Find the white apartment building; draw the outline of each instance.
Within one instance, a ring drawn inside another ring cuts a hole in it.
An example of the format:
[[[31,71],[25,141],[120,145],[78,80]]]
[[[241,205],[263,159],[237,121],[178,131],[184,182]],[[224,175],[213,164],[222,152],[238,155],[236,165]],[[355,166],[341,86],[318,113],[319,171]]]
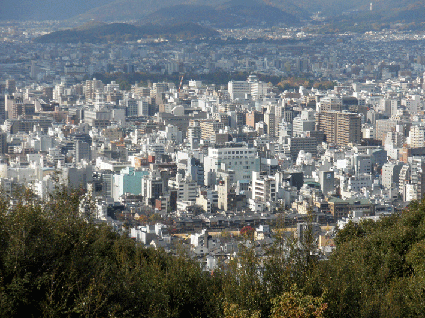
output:
[[[221,170],[225,171],[232,170],[235,172],[235,180],[251,180],[252,171],[259,171],[260,165],[260,161],[258,157],[256,148],[249,148],[243,144],[234,144],[227,147],[212,147],[208,149],[208,156],[204,158],[204,174],[207,187],[216,184],[216,179],[217,171]]]
[[[271,176],[265,175],[259,172],[253,171],[252,174],[252,199],[256,201],[260,201],[268,203],[276,201],[276,182],[275,178]]]
[[[423,126],[414,125],[410,128],[409,135],[409,143],[411,148],[416,148],[423,147],[425,144],[425,127]]]
[[[402,166],[403,168],[403,163],[386,162],[382,167],[382,186],[386,188],[387,189],[391,189],[394,183],[398,186],[399,181],[399,177]]]

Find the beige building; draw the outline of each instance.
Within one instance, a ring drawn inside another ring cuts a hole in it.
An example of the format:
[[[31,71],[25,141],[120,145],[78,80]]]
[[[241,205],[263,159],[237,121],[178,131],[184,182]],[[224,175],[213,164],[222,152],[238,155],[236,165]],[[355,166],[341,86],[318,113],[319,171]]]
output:
[[[360,143],[361,139],[361,118],[359,114],[353,113],[340,112],[332,111],[327,112],[323,112],[319,113],[317,118],[318,126],[318,131],[323,131],[326,137],[326,142],[338,145],[346,145],[350,143]]]

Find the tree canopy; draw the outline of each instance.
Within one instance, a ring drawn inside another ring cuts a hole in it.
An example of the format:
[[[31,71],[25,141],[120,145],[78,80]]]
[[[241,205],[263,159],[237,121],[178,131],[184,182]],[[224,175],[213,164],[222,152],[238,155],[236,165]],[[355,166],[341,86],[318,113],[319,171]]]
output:
[[[116,232],[106,224],[95,222],[90,213],[83,215],[79,213],[80,193],[62,189],[53,194],[49,200],[41,202],[29,190],[12,199],[4,197],[0,198],[0,316],[5,317],[63,317],[274,317],[422,317],[425,313],[425,261],[425,202],[413,202],[403,213],[384,218],[376,222],[350,223],[336,235],[336,251],[327,260],[315,255],[312,240],[301,241],[276,233],[273,244],[262,256],[254,243],[239,246],[239,256],[229,260],[224,267],[211,273],[203,271],[198,261],[183,255],[174,255],[142,246],[125,235]]]

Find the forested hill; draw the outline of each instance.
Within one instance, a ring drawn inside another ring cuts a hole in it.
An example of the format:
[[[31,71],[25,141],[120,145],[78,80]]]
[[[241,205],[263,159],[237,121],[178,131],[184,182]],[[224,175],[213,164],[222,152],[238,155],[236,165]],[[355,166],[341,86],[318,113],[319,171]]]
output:
[[[90,211],[82,217],[79,213],[80,192],[70,193],[65,189],[56,193],[48,200],[40,202],[28,191],[14,198],[14,205],[10,207],[11,199],[0,198],[0,317],[7,317],[158,317],[272,317],[425,317],[425,203],[414,202],[401,214],[385,218],[377,222],[370,221],[359,224],[350,224],[338,234],[336,239],[337,249],[328,260],[321,260],[311,252],[315,243],[307,236],[303,244],[276,234],[275,243],[260,260],[254,247],[240,245],[238,257],[228,261],[224,267],[211,273],[202,271],[197,261],[192,261],[176,251],[174,255],[142,247],[125,235],[116,233],[106,225],[93,222]]]
[[[366,25],[370,29],[375,23],[389,23],[422,24],[425,11],[425,2],[416,0],[355,0],[351,1],[339,0],[300,0],[296,1],[286,0],[210,0],[94,0],[3,0],[1,3],[0,20],[70,20],[78,23],[82,23],[93,20],[106,22],[129,21],[138,21],[143,24],[147,21],[159,20],[163,24],[161,17],[168,17],[173,21],[181,21],[183,11],[187,11],[185,22],[189,21],[196,22],[202,17],[202,21],[210,23],[216,27],[222,25],[237,27],[248,25],[291,24],[300,20],[306,20],[319,11],[322,17],[326,17],[326,21],[345,20],[340,25],[348,24],[352,27],[356,21]],[[233,15],[233,19],[228,18]],[[372,11],[370,6],[372,2]]]
[[[113,23],[109,24],[103,23],[91,24],[84,27],[53,32],[40,37],[34,40],[40,43],[94,43],[111,42],[134,41],[143,38],[156,38],[160,37],[168,39],[178,40],[183,39],[194,39],[208,37],[214,37],[219,34],[217,31],[192,23],[185,22],[166,26],[152,25],[137,26],[124,23]]]

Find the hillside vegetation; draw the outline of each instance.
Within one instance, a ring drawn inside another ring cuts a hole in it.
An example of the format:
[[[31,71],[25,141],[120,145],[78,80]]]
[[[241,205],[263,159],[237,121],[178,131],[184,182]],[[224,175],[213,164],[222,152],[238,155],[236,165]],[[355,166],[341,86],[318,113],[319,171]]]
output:
[[[218,35],[217,31],[191,23],[186,22],[166,26],[152,25],[137,26],[125,23],[97,24],[90,24],[83,27],[72,29],[53,32],[40,37],[34,40],[40,43],[90,43],[113,42],[134,41],[143,38],[163,38],[175,40],[187,39],[195,39],[203,37],[212,37]]]
[[[80,217],[78,210],[81,193],[59,190],[46,202],[40,202],[28,191],[14,198],[14,206],[5,197],[0,202],[0,317],[81,317],[345,317],[423,317],[425,313],[425,261],[425,203],[414,202],[401,214],[385,218],[380,221],[349,225],[336,236],[337,249],[328,260],[322,260],[311,253],[316,242],[308,235],[302,244],[284,237],[276,236],[274,245],[268,249],[266,257],[259,259],[254,248],[240,246],[240,255],[214,274],[203,272],[197,262],[188,259],[182,254],[169,255],[163,252],[144,248],[126,236],[118,234],[106,225],[93,222],[90,212]]]

